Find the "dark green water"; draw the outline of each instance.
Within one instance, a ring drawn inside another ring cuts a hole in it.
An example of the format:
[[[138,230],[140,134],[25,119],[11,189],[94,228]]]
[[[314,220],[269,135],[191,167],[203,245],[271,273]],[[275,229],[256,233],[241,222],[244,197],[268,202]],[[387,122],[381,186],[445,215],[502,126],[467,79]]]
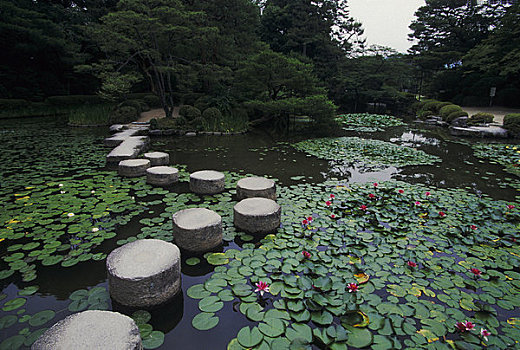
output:
[[[299,139],[278,138],[259,132],[235,136],[206,136],[187,138],[158,138],[152,140],[152,150],[169,152],[172,164],[186,165],[189,172],[205,169],[233,171],[242,174],[267,175],[276,178],[280,186],[288,186],[304,182],[319,183],[329,179],[340,179],[346,182],[376,182],[395,179],[445,188],[464,188],[473,193],[486,194],[496,199],[513,200],[519,193],[507,184],[519,180],[502,170],[502,166],[475,158],[468,140],[453,139],[442,129],[419,129],[413,126],[394,128],[384,133],[356,135],[389,141],[417,148],[441,158],[442,162],[434,166],[407,167],[402,169],[392,167],[367,171],[363,168],[343,166],[307,155],[292,148],[289,144]],[[3,164],[0,168],[0,195],[9,196],[22,189],[19,184],[28,184],[39,179],[59,179],[85,167],[95,170],[102,167],[104,160],[100,155],[109,152],[101,147],[103,138],[107,136],[106,128],[75,129],[64,126],[64,122],[47,119],[4,121],[0,127],[0,137],[5,141],[0,144],[1,160]],[[205,264],[194,267],[183,264],[182,288],[183,295],[160,309],[152,311],[153,328],[166,334],[163,349],[225,349],[228,343],[243,326],[251,324],[241,313],[226,308],[218,312],[221,322],[210,331],[201,332],[192,328],[191,321],[198,312],[198,301],[186,296],[186,290],[194,284],[201,283],[211,274],[213,267]],[[57,316],[47,326],[68,315],[68,296],[77,289],[98,286],[107,286],[104,260],[83,262],[69,268],[37,266],[37,280],[23,283],[17,274],[0,281],[0,287],[7,300],[13,299],[21,288],[31,285],[39,285],[39,292],[29,297],[23,308],[28,315],[46,309],[56,310]],[[156,214],[143,213],[116,229],[117,237],[103,243],[102,248],[107,253],[116,247],[116,240],[136,235],[143,226],[137,221],[144,217],[152,217]],[[26,323],[18,323],[0,331],[0,343],[28,327]],[[0,242],[0,255],[7,254],[8,239]],[[171,190],[186,192],[188,186],[178,186]],[[161,206],[157,206],[154,213],[160,213]],[[232,241],[227,248],[237,246]],[[7,313],[0,311],[0,318]]]

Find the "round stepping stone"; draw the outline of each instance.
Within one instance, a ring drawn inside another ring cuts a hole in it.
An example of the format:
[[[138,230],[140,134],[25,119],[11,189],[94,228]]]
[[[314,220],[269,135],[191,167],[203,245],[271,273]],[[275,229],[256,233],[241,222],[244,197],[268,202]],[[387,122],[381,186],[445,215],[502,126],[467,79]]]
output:
[[[142,349],[141,339],[139,330],[134,320],[129,317],[116,312],[92,310],[82,312],[73,314],[58,322],[42,334],[32,346],[31,350],[66,350],[73,349],[77,350],[98,349],[138,350]]]
[[[270,199],[257,197],[253,198],[248,198],[241,201],[234,206],[234,226],[248,233],[257,234],[273,233],[279,228],[281,220],[281,207],[274,201]]]
[[[164,165],[169,165],[170,162],[168,153],[160,152],[149,152],[144,154],[144,158],[149,159],[152,167]]]
[[[247,198],[260,197],[276,200],[276,190],[275,183],[273,180],[261,177],[248,177],[242,179],[238,181],[237,186],[237,196],[239,200]]]
[[[213,211],[203,208],[191,208],[176,212],[173,216],[173,235],[175,243],[181,248],[193,252],[203,252],[208,251],[218,246],[222,243],[222,220],[220,215]]]
[[[130,159],[124,160],[119,162],[118,169],[118,175],[126,177],[137,177],[142,176],[146,174],[146,169],[150,168],[150,161],[146,159]]]
[[[147,169],[146,172],[147,178],[146,182],[152,185],[163,186],[172,184],[178,181],[178,169],[172,167],[166,166],[156,166]]]
[[[145,239],[128,243],[112,251],[107,258],[106,264],[108,273],[109,291],[112,298],[120,304],[133,307],[150,307],[161,304],[169,300],[179,292],[181,287],[180,262],[180,251],[178,247],[171,243],[155,239]]]
[[[217,171],[209,170],[204,170],[195,172],[190,175],[190,190],[195,193],[200,194],[215,194],[224,191],[225,187],[225,177],[223,173]]]

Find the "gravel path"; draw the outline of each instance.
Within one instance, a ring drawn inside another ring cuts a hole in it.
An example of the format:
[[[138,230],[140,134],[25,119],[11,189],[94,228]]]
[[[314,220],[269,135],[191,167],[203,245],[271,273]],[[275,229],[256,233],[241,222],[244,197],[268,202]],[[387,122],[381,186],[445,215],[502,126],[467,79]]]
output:
[[[141,122],[147,122],[154,118],[156,119],[160,119],[165,117],[165,113],[163,109],[159,108],[160,109],[154,109],[144,112],[140,113],[140,118],[136,121]],[[173,111],[173,118],[177,118],[179,115],[179,111],[180,107],[176,106]]]
[[[503,124],[503,120],[505,115],[511,113],[520,113],[520,109],[515,109],[503,107],[462,107],[463,110],[467,112],[471,116],[480,112],[490,113],[494,115],[494,122],[501,125]]]

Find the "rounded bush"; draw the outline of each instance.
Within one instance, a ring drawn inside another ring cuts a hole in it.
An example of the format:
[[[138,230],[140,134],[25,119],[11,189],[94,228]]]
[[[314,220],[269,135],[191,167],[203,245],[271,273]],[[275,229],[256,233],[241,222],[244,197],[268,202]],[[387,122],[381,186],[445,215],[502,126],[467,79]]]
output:
[[[430,100],[423,105],[422,110],[430,110],[435,112],[435,106],[441,101],[434,100]]]
[[[144,102],[149,106],[153,108],[157,108],[161,107],[161,101],[159,97],[155,95],[150,94],[143,97]]]
[[[443,120],[447,121],[447,117],[452,113],[457,111],[461,111],[462,110],[460,106],[451,104],[443,107],[439,110],[439,113]]]
[[[513,113],[505,115],[503,123],[504,128],[505,128],[511,131],[516,134],[520,134],[520,113]]]
[[[131,106],[119,106],[112,112],[109,118],[109,122],[113,124],[114,123],[121,123],[123,124],[132,122],[136,120],[138,116],[138,112],[137,109]]]
[[[471,116],[468,120],[468,125],[474,125],[492,123],[494,119],[494,115],[489,113],[478,113]]]
[[[424,120],[431,116],[433,116],[436,114],[433,111],[429,110],[421,110],[423,111],[419,111],[418,116],[417,114],[418,119]]]
[[[468,117],[468,113],[464,111],[460,110],[458,110],[451,113],[447,116],[445,121],[449,123],[453,122],[456,119],[462,117]]]
[[[439,113],[440,109],[445,106],[449,105],[453,105],[452,104],[451,102],[438,102],[438,103],[434,105],[434,111],[437,113]]]
[[[208,108],[203,112],[202,117],[207,121],[213,121],[218,120],[222,118],[222,114],[217,108],[213,107],[209,108]]]
[[[145,100],[126,100],[119,105],[122,106],[129,106],[134,107],[137,111],[139,113],[146,111],[150,109],[148,105],[143,101]]]
[[[201,117],[201,111],[197,108],[190,105],[184,105],[180,108],[179,113],[179,115],[185,118],[186,118],[187,121],[191,121],[197,118]]]
[[[204,128],[203,124],[204,120],[202,117],[197,117],[190,121],[189,124],[190,128],[191,128],[198,131],[202,131]]]
[[[153,130],[159,129],[159,127],[158,122],[156,118],[154,118],[150,120],[150,129]]]

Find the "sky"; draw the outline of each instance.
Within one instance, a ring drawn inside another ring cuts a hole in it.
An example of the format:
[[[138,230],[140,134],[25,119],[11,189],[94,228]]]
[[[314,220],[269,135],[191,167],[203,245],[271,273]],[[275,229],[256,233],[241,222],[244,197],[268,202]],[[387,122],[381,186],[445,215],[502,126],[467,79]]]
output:
[[[421,6],[425,4],[425,0],[349,0],[348,3],[351,16],[358,20],[363,24],[364,32],[364,36],[367,40],[368,45],[376,44],[391,47],[404,54],[412,44],[408,39],[408,34],[410,31],[408,27],[414,18],[415,11]]]

